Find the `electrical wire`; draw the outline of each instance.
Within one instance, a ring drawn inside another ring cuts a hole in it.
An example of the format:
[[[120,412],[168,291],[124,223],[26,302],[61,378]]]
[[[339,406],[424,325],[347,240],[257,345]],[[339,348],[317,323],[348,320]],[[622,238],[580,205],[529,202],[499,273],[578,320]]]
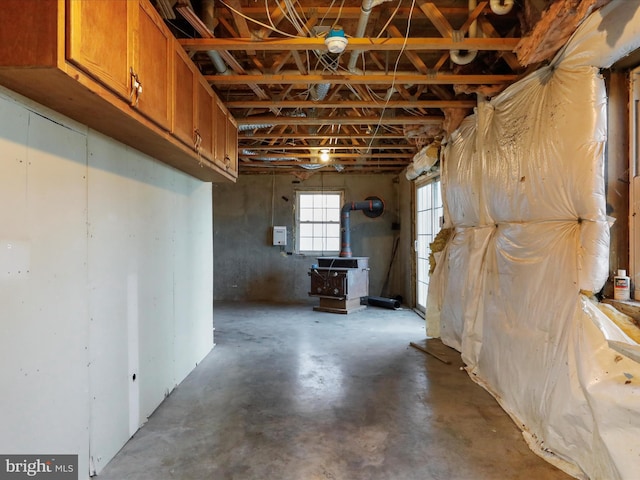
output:
[[[246,15],[229,5],[223,0],[219,0],[223,5],[233,12],[239,15],[247,20],[252,22],[265,28],[273,31],[287,37],[292,38],[306,38],[299,35],[293,35],[273,27],[252,18]]]
[[[399,1],[394,11],[390,17],[376,37],[376,38],[380,38],[388,26],[394,18],[396,15],[401,5],[402,1],[403,0],[399,0]],[[408,31],[407,34],[408,36]]]
[[[407,26],[405,36],[403,44],[399,52],[394,66],[392,83],[390,88],[393,89],[395,85],[397,72],[399,64],[400,59],[406,47],[408,41],[412,17],[413,12],[415,7],[416,0],[412,0],[411,8],[410,9],[407,22]],[[389,96],[380,114],[378,122],[371,138],[367,147],[367,154],[371,149],[372,145],[380,128],[382,124],[383,116],[390,101],[391,97]]]

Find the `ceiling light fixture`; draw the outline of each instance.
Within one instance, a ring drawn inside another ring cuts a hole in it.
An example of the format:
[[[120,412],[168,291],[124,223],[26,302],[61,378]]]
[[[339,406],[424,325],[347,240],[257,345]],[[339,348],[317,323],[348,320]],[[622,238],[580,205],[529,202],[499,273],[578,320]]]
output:
[[[330,53],[338,54],[343,52],[347,46],[348,42],[343,29],[339,26],[335,26],[330,30],[325,39],[325,44]]]
[[[326,163],[327,162],[330,160],[330,153],[329,149],[321,149],[320,152],[320,159],[321,161]]]

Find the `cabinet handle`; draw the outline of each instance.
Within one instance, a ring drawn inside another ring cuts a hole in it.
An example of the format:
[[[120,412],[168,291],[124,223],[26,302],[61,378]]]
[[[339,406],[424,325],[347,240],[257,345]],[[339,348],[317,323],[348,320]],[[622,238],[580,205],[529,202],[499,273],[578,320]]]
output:
[[[137,106],[142,92],[142,84],[140,81],[138,74],[134,72],[132,66],[130,69],[131,82],[130,101],[130,106]]]
[[[201,151],[200,150],[201,145],[202,141],[202,138],[200,134],[198,129],[195,129],[194,132],[194,147],[197,152]]]
[[[231,165],[231,160],[229,156],[227,155],[225,155],[225,163],[226,169],[229,169]]]

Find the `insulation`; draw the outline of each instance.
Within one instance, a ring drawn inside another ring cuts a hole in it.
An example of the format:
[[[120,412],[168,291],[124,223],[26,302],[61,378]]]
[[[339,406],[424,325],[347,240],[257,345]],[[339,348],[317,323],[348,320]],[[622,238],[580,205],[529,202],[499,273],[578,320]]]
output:
[[[598,70],[637,47],[640,39],[640,1],[615,1],[591,16],[576,33],[567,48],[552,63],[515,84],[489,102],[479,104],[475,114],[464,121],[445,148],[441,175],[446,226],[454,231],[431,278],[427,309],[428,335],[440,335],[444,343],[459,350],[471,378],[488,390],[511,416],[534,451],[576,478],[611,479],[635,479],[640,468],[640,347],[580,291],[600,291],[608,276],[609,228],[605,211],[604,148],[606,137],[606,90]]]

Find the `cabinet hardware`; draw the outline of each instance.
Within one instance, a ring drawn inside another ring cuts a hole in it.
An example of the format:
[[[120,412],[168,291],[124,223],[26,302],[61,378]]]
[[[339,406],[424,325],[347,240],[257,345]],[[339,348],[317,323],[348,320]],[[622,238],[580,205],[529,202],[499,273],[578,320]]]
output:
[[[130,98],[129,98],[131,106],[137,106],[142,92],[142,84],[140,81],[138,74],[134,72],[132,66],[130,69],[131,85]]]

